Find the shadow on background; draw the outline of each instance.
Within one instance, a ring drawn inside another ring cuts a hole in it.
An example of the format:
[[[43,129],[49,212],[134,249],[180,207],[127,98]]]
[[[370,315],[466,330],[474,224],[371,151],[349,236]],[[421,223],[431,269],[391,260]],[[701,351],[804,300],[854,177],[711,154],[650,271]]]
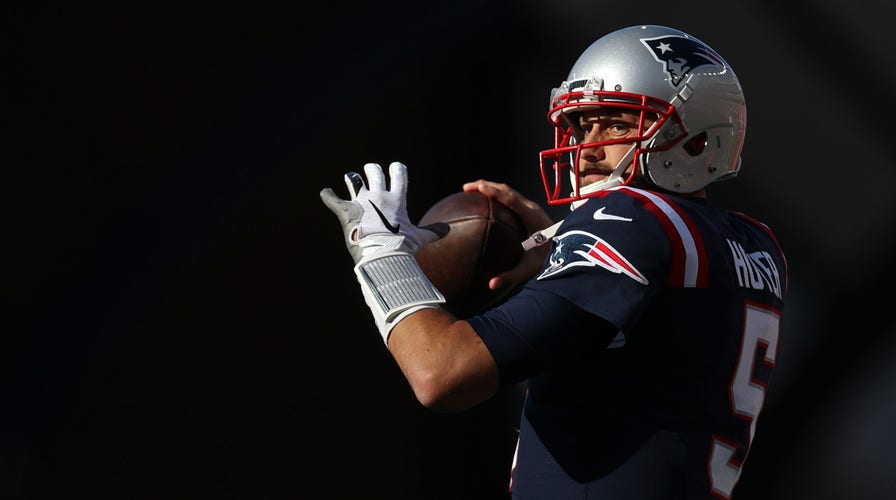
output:
[[[410,168],[409,212],[413,218],[466,181],[482,177],[510,183],[537,201],[543,200],[536,155],[553,137],[545,119],[548,96],[587,44],[612,29],[639,23],[667,24],[691,32],[721,52],[736,69],[747,94],[749,121],[742,178],[713,188],[711,199],[764,220],[777,232],[791,264],[791,284],[778,370],[736,498],[879,498],[893,487],[892,439],[894,327],[886,307],[893,270],[893,169],[883,160],[891,126],[873,106],[894,81],[893,68],[868,64],[887,53],[861,21],[835,5],[732,4],[724,19],[712,2],[698,2],[689,13],[672,12],[660,1],[609,10],[576,2],[456,2],[439,6],[399,1],[283,8],[220,6],[213,8],[129,4],[114,9],[63,4],[12,8],[4,20],[9,63],[3,83],[9,130],[5,152],[4,239],[8,257],[3,289],[12,324],[0,347],[0,497],[7,498],[453,498],[504,498],[514,441],[520,391],[515,387],[465,415],[437,415],[421,409],[383,346],[357,288],[337,222],[317,198],[321,187],[343,188],[342,174],[370,162],[404,161]]]

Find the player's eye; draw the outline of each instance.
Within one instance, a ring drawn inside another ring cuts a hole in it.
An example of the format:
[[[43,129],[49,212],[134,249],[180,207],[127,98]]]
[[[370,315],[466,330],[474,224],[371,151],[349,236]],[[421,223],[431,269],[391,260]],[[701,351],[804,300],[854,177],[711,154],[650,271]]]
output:
[[[609,126],[606,130],[606,135],[610,138],[615,139],[627,137],[632,131],[635,127],[631,124],[624,122],[615,122]]]
[[[589,136],[588,139],[592,141],[624,138],[631,135],[632,131],[636,126],[630,123],[622,121],[603,123],[596,121],[592,121],[580,120],[579,125],[582,132],[585,136]],[[591,136],[595,128],[599,127],[599,137]]]

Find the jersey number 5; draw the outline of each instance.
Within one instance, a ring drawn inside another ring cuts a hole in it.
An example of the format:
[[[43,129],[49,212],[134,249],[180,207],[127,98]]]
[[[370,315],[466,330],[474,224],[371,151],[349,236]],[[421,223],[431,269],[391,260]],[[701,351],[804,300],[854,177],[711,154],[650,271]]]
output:
[[[735,417],[747,420],[750,424],[747,448],[740,454],[741,460],[734,458],[739,446],[714,435],[712,450],[708,464],[708,474],[712,492],[716,497],[729,499],[741,473],[742,461],[746,456],[756,428],[756,419],[764,403],[766,389],[771,375],[771,370],[756,371],[756,359],[761,347],[764,347],[763,365],[774,367],[780,329],[780,315],[778,311],[753,303],[747,303],[745,307],[744,325],[739,357],[729,387],[729,394],[732,413]]]

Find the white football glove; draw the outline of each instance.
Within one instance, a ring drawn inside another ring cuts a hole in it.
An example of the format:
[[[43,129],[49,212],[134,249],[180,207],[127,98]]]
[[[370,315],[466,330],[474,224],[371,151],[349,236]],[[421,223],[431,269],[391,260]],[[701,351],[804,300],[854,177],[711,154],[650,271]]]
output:
[[[365,164],[364,169],[369,185],[365,186],[363,178],[356,171],[345,174],[344,179],[350,195],[349,200],[340,199],[330,187],[319,192],[323,202],[337,217],[342,225],[346,245],[356,265],[354,269],[366,301],[372,312],[383,339],[387,344],[390,330],[400,319],[417,310],[446,302],[443,295],[432,284],[419,267],[413,255],[426,245],[446,235],[449,228],[448,224],[438,223],[419,228],[410,222],[406,207],[406,196],[408,180],[407,167],[400,162],[392,162],[389,169],[390,183],[388,189],[381,165],[374,163]]]
[[[349,172],[343,177],[350,194],[350,200],[340,199],[330,187],[321,191],[321,198],[328,208],[335,213],[342,224],[347,248],[356,263],[376,253],[391,251],[401,251],[414,254],[427,244],[444,236],[448,230],[448,224],[437,224],[419,228],[410,222],[406,207],[406,195],[408,179],[407,166],[398,162],[392,162],[389,168],[391,187],[387,188],[384,174],[380,164],[366,163],[364,169],[369,185],[365,186],[362,176],[355,172]]]

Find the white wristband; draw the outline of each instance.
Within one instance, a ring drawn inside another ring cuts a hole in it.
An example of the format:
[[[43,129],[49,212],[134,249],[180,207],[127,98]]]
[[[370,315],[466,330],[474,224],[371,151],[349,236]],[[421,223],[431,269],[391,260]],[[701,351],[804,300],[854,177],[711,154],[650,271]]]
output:
[[[377,326],[386,344],[393,325],[412,312],[422,308],[433,307],[445,302],[444,296],[430,281],[422,271],[413,255],[406,252],[393,251],[376,254],[363,258],[354,268],[356,276],[360,284],[364,298],[372,312]]]

